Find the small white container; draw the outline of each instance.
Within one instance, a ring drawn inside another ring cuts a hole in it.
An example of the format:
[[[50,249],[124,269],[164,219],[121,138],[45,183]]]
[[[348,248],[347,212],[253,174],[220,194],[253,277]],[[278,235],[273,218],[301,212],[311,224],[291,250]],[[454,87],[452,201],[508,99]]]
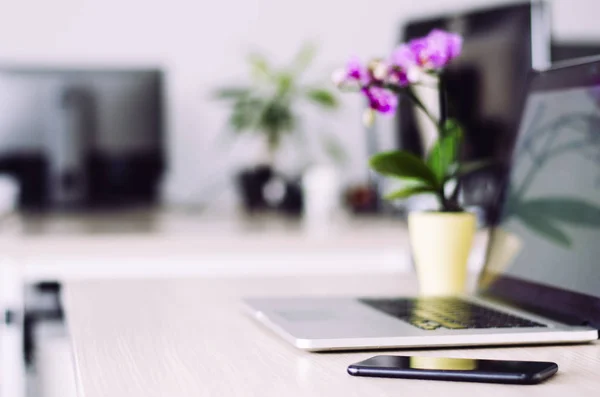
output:
[[[321,233],[327,233],[340,207],[340,190],[339,173],[336,167],[332,165],[315,165],[307,169],[302,179],[303,197],[304,203],[303,214],[303,218],[305,225],[310,232]]]

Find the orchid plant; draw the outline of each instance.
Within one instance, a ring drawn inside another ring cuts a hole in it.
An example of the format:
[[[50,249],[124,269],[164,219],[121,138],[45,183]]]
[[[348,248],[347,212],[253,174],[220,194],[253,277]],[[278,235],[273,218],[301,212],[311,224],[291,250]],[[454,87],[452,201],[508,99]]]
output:
[[[365,113],[364,119],[365,123],[372,123],[376,113],[391,115],[395,113],[400,95],[407,97],[433,122],[437,130],[437,138],[424,160],[408,151],[392,151],[379,153],[370,158],[370,166],[380,174],[400,179],[405,183],[403,188],[385,196],[388,200],[403,199],[419,194],[432,194],[437,197],[443,212],[463,212],[458,200],[461,178],[488,165],[488,162],[461,162],[459,157],[463,136],[463,129],[456,120],[439,117],[435,117],[414,92],[412,88],[418,86],[426,86],[431,80],[439,87],[440,76],[446,66],[461,53],[462,39],[460,35],[436,29],[430,32],[427,36],[399,45],[387,59],[374,59],[365,65],[355,58],[351,59],[345,68],[335,71],[333,75],[334,82],[340,89],[360,92],[367,100],[369,106]]]

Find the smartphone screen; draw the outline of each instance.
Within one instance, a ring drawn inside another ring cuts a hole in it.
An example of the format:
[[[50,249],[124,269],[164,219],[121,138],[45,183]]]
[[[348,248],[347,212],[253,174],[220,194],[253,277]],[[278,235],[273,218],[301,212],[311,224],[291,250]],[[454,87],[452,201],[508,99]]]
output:
[[[558,368],[557,364],[549,362],[521,361],[507,361],[453,358],[379,355],[352,365],[348,367],[348,373],[355,376],[364,376],[422,379],[480,382],[529,384],[538,383],[557,373]]]

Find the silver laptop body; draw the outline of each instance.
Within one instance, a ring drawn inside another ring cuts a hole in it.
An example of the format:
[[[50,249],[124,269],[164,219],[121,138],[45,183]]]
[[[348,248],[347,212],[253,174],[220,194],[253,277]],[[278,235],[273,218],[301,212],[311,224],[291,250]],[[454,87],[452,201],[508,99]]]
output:
[[[425,330],[366,305],[356,298],[351,297],[329,298],[255,298],[245,300],[247,309],[256,319],[287,341],[300,349],[311,351],[346,350],[458,346],[489,345],[540,344],[586,342],[598,339],[598,330],[587,326],[573,326],[551,320],[531,313],[497,304],[473,296],[461,298],[478,305],[492,308],[546,325],[546,327],[522,328],[454,329],[439,328],[435,330]]]

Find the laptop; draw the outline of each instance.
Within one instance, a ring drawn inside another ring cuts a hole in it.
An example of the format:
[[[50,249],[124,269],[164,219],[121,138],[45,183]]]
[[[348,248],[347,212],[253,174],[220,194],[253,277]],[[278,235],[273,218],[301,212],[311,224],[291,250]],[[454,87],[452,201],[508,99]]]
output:
[[[543,72],[534,72],[528,84],[525,103],[512,159],[492,221],[485,267],[480,277],[476,295],[454,297],[378,297],[254,298],[244,300],[248,310],[260,322],[300,349],[311,351],[493,345],[576,343],[599,339],[600,312],[600,57],[580,63],[563,65]]]

